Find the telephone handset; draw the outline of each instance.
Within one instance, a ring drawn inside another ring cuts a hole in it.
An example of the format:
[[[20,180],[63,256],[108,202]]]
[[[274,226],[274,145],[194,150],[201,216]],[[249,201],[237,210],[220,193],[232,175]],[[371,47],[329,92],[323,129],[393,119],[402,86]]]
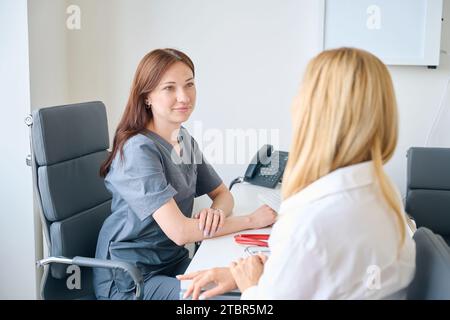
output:
[[[257,185],[270,188],[275,188],[277,184],[281,181],[288,158],[288,152],[282,151],[273,151],[273,145],[264,145],[256,154],[253,158],[246,171],[244,177],[244,181]]]

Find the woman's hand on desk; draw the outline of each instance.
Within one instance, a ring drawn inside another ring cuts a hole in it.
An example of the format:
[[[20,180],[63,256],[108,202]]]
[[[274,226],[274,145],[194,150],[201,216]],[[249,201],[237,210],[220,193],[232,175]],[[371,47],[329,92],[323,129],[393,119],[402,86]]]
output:
[[[250,214],[251,224],[253,227],[253,229],[258,229],[266,227],[271,225],[275,223],[277,215],[277,213],[271,208],[267,205],[262,205],[262,206],[255,210],[254,212]]]
[[[237,288],[236,282],[234,280],[229,268],[214,268],[212,269],[195,272],[188,274],[175,276],[179,280],[192,280],[192,282],[186,291],[183,297],[185,299],[192,295],[193,300],[201,299],[205,299],[231,291]],[[212,283],[217,285],[211,289],[205,291],[201,293],[202,288]]]
[[[250,287],[257,285],[260,278],[263,272],[265,262],[267,261],[267,256],[261,254],[257,255],[251,256],[245,259],[240,259],[236,262],[233,262],[230,267],[230,270],[237,285],[241,292],[243,292]]]
[[[199,219],[199,228],[203,233],[205,237],[211,237],[224,225],[225,221],[225,214],[223,210],[212,208],[205,208],[200,211],[194,215],[194,219]]]

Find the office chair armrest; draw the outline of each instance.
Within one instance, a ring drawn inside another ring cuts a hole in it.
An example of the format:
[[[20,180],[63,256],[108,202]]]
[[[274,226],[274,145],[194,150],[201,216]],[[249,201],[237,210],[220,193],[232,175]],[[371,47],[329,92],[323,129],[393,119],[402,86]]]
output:
[[[135,266],[129,263],[121,261],[110,260],[91,258],[77,256],[72,259],[67,258],[63,257],[50,257],[37,261],[37,266],[44,266],[53,263],[58,263],[74,265],[86,267],[93,267],[113,269],[120,269],[128,273],[132,278],[136,286],[135,300],[141,300],[142,298],[143,277],[139,269]]]

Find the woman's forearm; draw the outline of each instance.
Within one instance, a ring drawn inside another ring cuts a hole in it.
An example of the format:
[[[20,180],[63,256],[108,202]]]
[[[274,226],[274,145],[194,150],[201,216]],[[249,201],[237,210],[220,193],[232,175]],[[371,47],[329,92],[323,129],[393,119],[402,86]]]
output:
[[[236,232],[243,230],[250,229],[257,227],[254,217],[250,214],[245,216],[234,216],[226,218],[225,222],[222,228],[221,228],[212,236],[215,237],[220,236]],[[205,237],[203,231],[199,229],[198,223],[198,219],[194,219],[186,218],[185,222],[184,222],[182,234],[184,235],[183,243],[185,244],[203,240],[211,238],[212,237]]]
[[[211,206],[211,208],[222,209],[225,214],[226,217],[230,216],[233,210],[234,206],[234,199],[231,193],[229,192],[222,192],[215,197]]]

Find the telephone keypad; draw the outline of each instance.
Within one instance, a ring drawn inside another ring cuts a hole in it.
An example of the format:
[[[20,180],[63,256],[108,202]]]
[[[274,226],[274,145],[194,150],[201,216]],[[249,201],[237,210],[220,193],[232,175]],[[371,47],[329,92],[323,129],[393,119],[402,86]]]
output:
[[[245,180],[253,184],[262,186],[270,188],[275,188],[279,181],[281,181],[282,177],[288,158],[288,152],[282,151],[276,151],[271,154],[270,163],[260,163],[258,168],[254,177],[250,178],[246,178]]]

